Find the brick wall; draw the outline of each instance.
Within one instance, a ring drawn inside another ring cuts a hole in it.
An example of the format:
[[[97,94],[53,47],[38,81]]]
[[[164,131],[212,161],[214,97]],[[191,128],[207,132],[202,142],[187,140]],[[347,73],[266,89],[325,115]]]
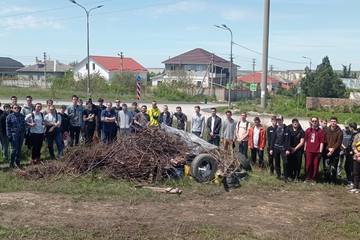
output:
[[[314,109],[322,107],[333,107],[347,105],[353,105],[358,104],[356,105],[360,104],[354,100],[341,98],[329,98],[311,97],[307,97],[306,100],[306,108],[309,109]]]

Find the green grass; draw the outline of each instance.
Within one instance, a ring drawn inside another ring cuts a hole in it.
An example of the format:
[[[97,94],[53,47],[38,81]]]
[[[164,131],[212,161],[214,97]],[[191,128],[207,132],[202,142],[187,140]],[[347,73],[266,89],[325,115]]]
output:
[[[280,114],[286,117],[308,118],[313,117],[318,117],[321,119],[328,119],[333,116],[338,118],[339,123],[347,124],[351,122],[360,122],[360,118],[359,109],[356,107],[351,108],[348,106],[343,106],[330,109],[327,108],[315,110],[308,110],[305,106],[304,99],[297,98],[296,96],[292,97],[277,95],[270,98],[267,106],[265,110],[261,108],[260,104],[257,100],[236,102],[233,110],[236,112],[241,112],[243,111],[248,112],[252,111],[255,112],[271,114]],[[218,111],[224,112],[229,108],[225,107],[219,107]]]

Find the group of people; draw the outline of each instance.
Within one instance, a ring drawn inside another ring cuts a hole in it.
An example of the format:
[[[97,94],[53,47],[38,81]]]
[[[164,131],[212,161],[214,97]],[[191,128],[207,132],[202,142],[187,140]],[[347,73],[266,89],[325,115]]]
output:
[[[339,127],[336,117],[331,117],[329,123],[325,120],[320,120],[316,117],[310,118],[308,129],[303,129],[298,119],[294,118],[290,125],[285,125],[282,115],[271,117],[271,125],[266,128],[262,125],[259,117],[255,117],[253,123],[248,122],[246,112],[241,113],[238,123],[233,119],[231,111],[227,111],[225,120],[222,125],[220,137],[223,141],[224,149],[227,150],[229,146],[235,146],[234,142],[238,141],[239,152],[247,158],[249,149],[251,156],[251,161],[253,165],[258,164],[259,168],[264,168],[264,151],[267,147],[268,165],[270,169],[270,174],[276,174],[277,178],[283,178],[285,182],[293,180],[301,180],[302,160],[304,156],[305,162],[305,181],[313,183],[319,179],[319,166],[321,161],[325,181],[333,184],[338,183],[338,176],[340,176],[343,169],[345,170],[346,178],[350,192],[359,193],[360,167],[360,132],[358,132],[356,123],[351,123],[343,130]]]
[[[357,131],[357,123],[352,123],[343,130],[338,126],[336,117],[331,117],[329,125],[324,119],[320,122],[318,118],[312,117],[306,130],[301,127],[298,119],[294,118],[289,126],[285,125],[282,116],[272,116],[270,126],[262,125],[259,117],[255,117],[252,123],[247,120],[247,114],[242,112],[238,121],[234,120],[231,111],[226,111],[224,119],[217,115],[217,108],[211,108],[211,116],[206,119],[200,110],[200,106],[195,106],[193,115],[189,120],[180,106],[176,106],[176,112],[172,113],[166,104],[161,111],[154,100],[149,110],[145,104],[139,108],[137,102],[133,102],[130,108],[124,103],[117,99],[114,106],[100,98],[96,106],[90,98],[85,104],[74,94],[71,106],[60,106],[59,112],[55,107],[52,100],[47,100],[44,111],[41,103],[34,104],[31,96],[26,96],[26,104],[21,107],[17,103],[17,96],[11,96],[11,103],[2,105],[4,110],[0,110],[0,140],[4,159],[9,161],[11,168],[20,167],[21,150],[24,143],[31,151],[31,162],[36,165],[41,159],[41,151],[44,140],[46,140],[50,159],[61,158],[65,147],[77,146],[82,142],[87,145],[97,142],[108,144],[123,136],[140,132],[144,127],[156,127],[162,124],[192,133],[201,138],[205,138],[208,142],[218,146],[222,145],[224,150],[233,153],[236,147],[241,155],[247,158],[249,151],[252,164],[265,169],[264,153],[267,149],[268,166],[271,174],[288,181],[301,179],[302,159],[305,158],[305,180],[311,182],[318,180],[319,174],[319,166],[322,159],[325,180],[330,183],[336,183],[344,165],[347,180],[352,192],[359,192],[360,162],[360,135]],[[13,150],[9,156],[9,145]],[[56,145],[57,155],[55,156],[54,145]]]

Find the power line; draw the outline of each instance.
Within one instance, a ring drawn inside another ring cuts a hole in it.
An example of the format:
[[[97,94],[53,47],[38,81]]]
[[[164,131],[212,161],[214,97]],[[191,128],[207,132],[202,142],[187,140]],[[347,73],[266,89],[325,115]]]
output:
[[[281,58],[269,56],[269,59],[271,59],[283,62],[297,64],[307,64],[304,62],[296,61],[283,59]],[[235,42],[233,42],[233,44],[242,48],[251,52],[255,53],[259,55],[262,55],[262,53],[258,51],[251,49],[243,45],[239,44]]]
[[[53,8],[43,9],[32,11],[25,12],[21,13],[12,14],[3,16],[0,16],[0,18],[5,18],[21,16],[32,14],[35,14],[49,12],[54,11],[61,10],[74,7],[71,5],[67,5],[69,6],[65,6]],[[107,1],[113,1],[111,0],[103,0],[101,1],[91,2],[87,4],[96,4],[103,3]]]

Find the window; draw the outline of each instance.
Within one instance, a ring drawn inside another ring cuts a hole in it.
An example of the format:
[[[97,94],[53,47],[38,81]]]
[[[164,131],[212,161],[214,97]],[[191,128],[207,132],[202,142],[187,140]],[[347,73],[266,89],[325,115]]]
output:
[[[93,70],[95,70],[95,63],[91,64],[93,65]]]

